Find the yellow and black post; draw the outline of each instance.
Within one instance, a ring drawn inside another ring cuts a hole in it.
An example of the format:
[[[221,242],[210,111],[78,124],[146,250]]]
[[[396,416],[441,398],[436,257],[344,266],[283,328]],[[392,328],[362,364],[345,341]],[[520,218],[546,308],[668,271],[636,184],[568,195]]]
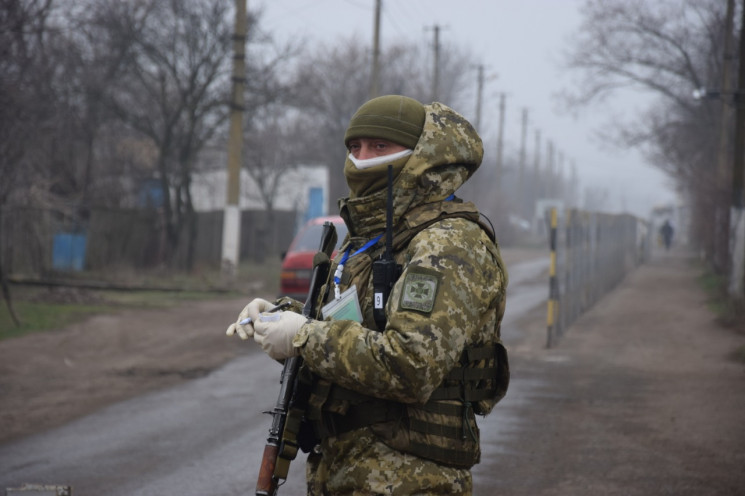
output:
[[[550,210],[550,267],[549,290],[549,294],[547,314],[547,348],[551,348],[555,331],[556,317],[558,310],[558,285],[556,275],[556,271],[557,257],[556,253],[557,245],[557,208],[555,207]]]

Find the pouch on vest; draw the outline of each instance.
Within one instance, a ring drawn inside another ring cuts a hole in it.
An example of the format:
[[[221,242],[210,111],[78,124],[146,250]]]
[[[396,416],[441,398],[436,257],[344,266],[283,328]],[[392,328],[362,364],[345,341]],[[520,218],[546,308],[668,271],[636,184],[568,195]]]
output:
[[[452,467],[469,469],[480,461],[480,432],[476,422],[474,411],[469,404],[464,405],[458,402],[438,402],[419,406],[406,405],[404,418],[398,422],[388,422],[371,425],[371,429],[383,443],[396,450]]]

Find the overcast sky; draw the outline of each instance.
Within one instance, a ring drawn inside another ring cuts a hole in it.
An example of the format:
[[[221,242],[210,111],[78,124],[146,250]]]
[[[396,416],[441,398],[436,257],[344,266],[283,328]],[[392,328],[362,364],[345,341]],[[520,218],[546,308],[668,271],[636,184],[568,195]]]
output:
[[[610,106],[592,107],[575,116],[559,113],[555,94],[570,85],[573,76],[561,70],[560,62],[570,36],[578,30],[581,20],[580,7],[584,0],[383,0],[381,23],[381,45],[401,41],[432,46],[432,26],[441,25],[440,44],[453,44],[473,52],[475,60],[484,65],[486,77],[492,77],[483,87],[482,134],[486,144],[495,143],[497,129],[499,92],[506,93],[505,139],[508,152],[519,147],[522,108],[529,108],[528,163],[531,163],[535,129],[540,129],[543,139],[542,156],[545,160],[545,139],[551,139],[564,156],[565,170],[574,162],[577,166],[582,188],[592,186],[608,189],[607,211],[626,211],[645,218],[654,206],[672,202],[675,198],[668,179],[655,169],[645,163],[638,153],[609,147],[596,140],[594,133],[612,114],[632,111],[644,105],[644,95],[627,95],[612,102]],[[357,34],[366,43],[372,44],[375,0],[248,0],[249,8],[263,7],[262,27],[278,40],[300,37],[311,43],[315,41],[330,42]],[[469,118],[475,119],[475,96],[474,103],[466,108],[455,108]],[[475,94],[477,74],[474,68],[473,81]]]

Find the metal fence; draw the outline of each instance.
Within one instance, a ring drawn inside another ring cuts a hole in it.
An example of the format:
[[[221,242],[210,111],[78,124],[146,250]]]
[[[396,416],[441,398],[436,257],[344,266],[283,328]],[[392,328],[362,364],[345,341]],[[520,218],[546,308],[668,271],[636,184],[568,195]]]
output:
[[[619,283],[626,274],[648,258],[651,246],[650,229],[646,222],[633,216],[625,214],[617,215],[588,212],[572,209],[561,212],[554,208],[549,211],[551,259],[548,308],[547,313],[547,348],[555,344],[569,326],[584,312]]]
[[[0,261],[6,274],[28,278],[41,278],[66,272],[85,271],[101,274],[124,270],[137,270],[163,266],[185,268],[187,232],[182,233],[183,241],[172,256],[174,260],[166,260],[164,221],[157,209],[94,209],[84,218],[53,210],[25,208],[0,209]],[[241,244],[240,260],[254,259],[260,250],[266,250],[266,257],[277,256],[288,248],[295,231],[296,212],[279,211],[274,213],[274,221],[267,232],[257,232],[257,226],[264,226],[263,218],[265,211],[242,211]],[[223,211],[197,213],[194,247],[195,266],[220,267]]]

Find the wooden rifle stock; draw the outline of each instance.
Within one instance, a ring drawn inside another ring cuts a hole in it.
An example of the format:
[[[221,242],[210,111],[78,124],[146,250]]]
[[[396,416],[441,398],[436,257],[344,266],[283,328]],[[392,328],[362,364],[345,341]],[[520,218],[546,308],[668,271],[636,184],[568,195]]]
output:
[[[277,483],[273,476],[280,446],[267,444],[264,449],[261,465],[257,481],[256,492],[257,495],[271,495],[276,494],[278,488]]]
[[[280,380],[281,384],[278,398],[274,409],[270,413],[273,418],[263,455],[255,492],[256,496],[272,496],[276,495],[281,481],[287,478],[290,462],[294,459],[297,452],[297,438],[283,439],[288,414],[293,406],[298,373],[302,364],[302,357],[292,357],[285,360]],[[334,223],[326,222],[323,227],[323,231],[319,251],[314,258],[314,262],[309,291],[302,313],[305,317],[316,318],[316,304],[319,298],[321,289],[328,277],[330,265],[330,258],[336,245],[337,237]]]

